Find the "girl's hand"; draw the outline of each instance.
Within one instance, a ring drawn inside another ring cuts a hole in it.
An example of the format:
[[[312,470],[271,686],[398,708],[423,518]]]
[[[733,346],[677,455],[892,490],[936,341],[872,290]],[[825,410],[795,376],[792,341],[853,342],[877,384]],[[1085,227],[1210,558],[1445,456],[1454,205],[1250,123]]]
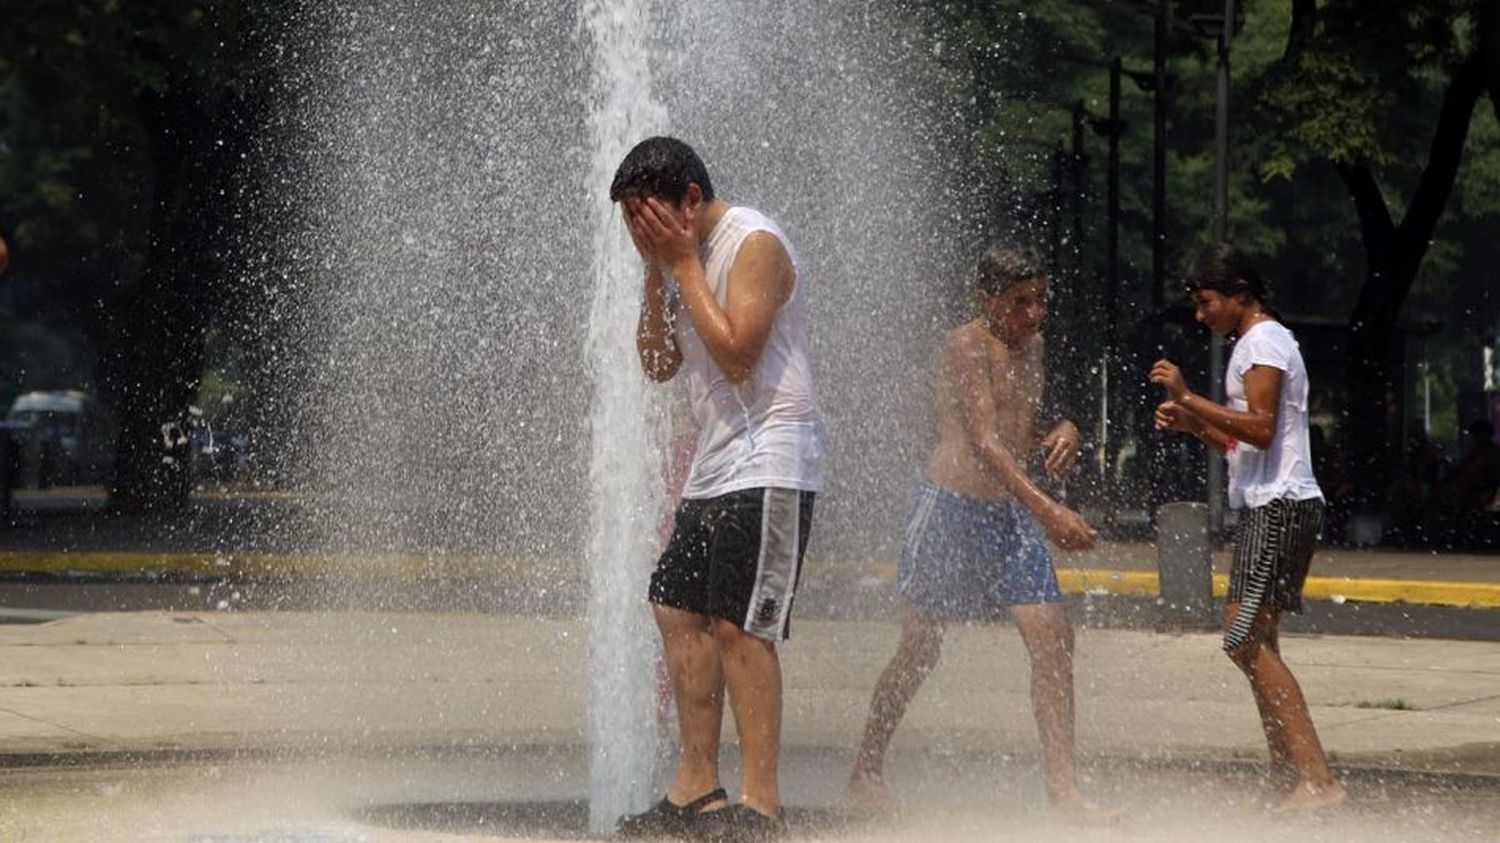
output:
[[[1173,401],[1179,401],[1186,395],[1188,391],[1180,369],[1177,365],[1165,359],[1160,359],[1154,364],[1148,376],[1149,381],[1165,388]]]
[[[1203,427],[1200,419],[1180,406],[1177,402],[1169,400],[1162,403],[1157,407],[1154,416],[1156,430],[1172,430],[1196,434]]]

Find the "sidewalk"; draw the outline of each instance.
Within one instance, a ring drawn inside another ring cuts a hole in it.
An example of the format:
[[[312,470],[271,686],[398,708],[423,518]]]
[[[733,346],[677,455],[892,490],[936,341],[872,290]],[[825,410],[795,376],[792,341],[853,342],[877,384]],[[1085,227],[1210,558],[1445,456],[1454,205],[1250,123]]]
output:
[[[587,636],[583,622],[456,613],[137,613],[83,615],[42,625],[0,627],[0,837],[10,840],[419,841],[578,839],[589,807]],[[1264,739],[1244,681],[1218,650],[1217,635],[1081,629],[1076,662],[1079,767],[1088,792],[1128,813],[1118,828],[1084,829],[1063,824],[1047,811],[1038,774],[1027,665],[1021,642],[1010,628],[952,629],[940,663],[898,730],[885,773],[908,807],[898,825],[857,826],[841,813],[843,787],[875,681],[900,635],[895,623],[805,621],[782,651],[786,680],[782,780],[797,839],[907,841],[1189,841],[1466,841],[1491,840],[1500,810],[1500,646],[1467,642],[1286,635],[1283,646],[1305,689],[1330,758],[1354,799],[1335,814],[1289,820],[1270,819],[1254,802],[1265,757]],[[725,718],[725,783],[739,781],[732,724]]]
[[[0,532],[0,578],[43,577],[139,578],[143,577],[281,579],[311,576],[371,579],[469,578],[579,586],[585,581],[581,560],[568,558],[520,558],[499,553],[490,557],[422,554],[318,553],[300,545],[295,538],[303,514],[294,497],[283,495],[202,496],[194,510],[181,520],[162,526],[85,511],[101,503],[77,490],[60,490],[50,499],[46,493],[29,493],[28,506],[52,505],[31,511],[32,525]],[[1319,547],[1305,592],[1307,599],[1465,607],[1500,608],[1500,547],[1494,555]],[[1057,560],[1060,582],[1066,592],[1148,597],[1158,594],[1155,546],[1145,542],[1107,542],[1087,553],[1059,553]],[[891,582],[895,573],[894,560],[843,560],[814,543],[805,575],[838,581]],[[1227,581],[1228,549],[1215,553],[1215,593],[1222,596]]]
[[[0,766],[130,754],[296,753],[378,748],[580,746],[586,741],[587,643],[583,621],[472,615],[336,613],[126,613],[85,615],[36,626],[0,627]],[[1327,749],[1337,764],[1500,776],[1500,649],[1487,643],[1382,638],[1289,636],[1284,650],[1302,682]],[[1078,741],[1083,756],[1180,762],[1264,759],[1264,739],[1243,679],[1218,650],[1218,635],[1084,629],[1077,644]],[[942,661],[897,736],[896,752],[1035,751],[1024,650],[1011,629],[958,628],[951,632]],[[805,621],[785,649],[787,746],[846,751],[857,745],[874,681],[894,649],[900,627],[892,623]]]
[[[1304,592],[1305,599],[1482,607],[1500,607],[1500,555],[1446,554],[1385,550],[1320,547],[1315,553]],[[1148,544],[1116,544],[1081,554],[1059,554],[1060,577],[1077,592],[1096,589],[1115,594],[1156,595],[1156,548]],[[1214,553],[1214,596],[1224,596],[1231,562],[1229,548]]]
[[[280,579],[304,577],[344,577],[359,580],[445,578],[556,583],[560,586],[580,585],[586,580],[579,559],[444,556],[235,552],[209,550],[0,549],[0,578],[29,576],[133,579],[142,577]],[[1319,549],[1304,592],[1306,599],[1485,608],[1500,608],[1500,556],[1418,553],[1373,550]],[[1093,552],[1057,554],[1059,583],[1065,592],[1152,597],[1159,593],[1155,547],[1145,543],[1101,543]],[[895,562],[841,562],[810,557],[806,575],[812,579],[889,583],[895,581]],[[1214,594],[1222,598],[1227,586],[1229,550],[1214,554]]]

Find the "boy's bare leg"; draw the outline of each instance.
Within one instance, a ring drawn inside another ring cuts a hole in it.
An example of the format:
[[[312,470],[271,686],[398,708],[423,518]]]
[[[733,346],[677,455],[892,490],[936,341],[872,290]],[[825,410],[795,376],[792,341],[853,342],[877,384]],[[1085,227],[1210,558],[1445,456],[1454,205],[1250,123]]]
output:
[[[869,810],[890,811],[894,806],[894,800],[883,782],[883,762],[890,742],[910,702],[939,660],[944,632],[943,624],[908,606],[897,650],[881,675],[875,687],[863,739],[850,776],[849,793],[856,804]]]
[[[743,767],[743,777],[740,801],[763,814],[776,817],[780,812],[778,772],[782,708],[782,674],[775,644],[749,634],[731,622],[715,618],[712,623],[713,632],[722,660],[724,677],[740,743]]]
[[[1118,813],[1102,810],[1086,800],[1078,789],[1074,762],[1075,724],[1073,665],[1074,634],[1061,603],[1040,603],[1011,606],[1010,614],[1027,648],[1031,664],[1031,693],[1041,746],[1044,781],[1049,800],[1068,819],[1087,824],[1110,823],[1118,818]]]
[[[1025,643],[1031,663],[1031,694],[1042,750],[1044,779],[1049,798],[1055,803],[1070,801],[1078,796],[1073,758],[1074,742],[1074,711],[1072,654],[1074,641],[1071,626],[1065,618],[1061,604],[1040,603],[1010,607],[1010,614]]]
[[[718,762],[720,732],[722,723],[724,676],[718,648],[707,616],[654,604],[653,609],[662,638],[664,653],[677,703],[681,748],[677,770],[666,797],[675,804],[684,805],[719,787]]]
[[[1346,801],[1347,793],[1331,772],[1299,684],[1280,656],[1276,635],[1279,618],[1274,608],[1262,607],[1251,627],[1249,638],[1243,646],[1231,653],[1230,657],[1249,679],[1267,736],[1273,759],[1281,752],[1296,774],[1296,783],[1286,797],[1276,808],[1277,812],[1296,813],[1334,806]],[[1229,611],[1238,611],[1238,604],[1232,604]]]

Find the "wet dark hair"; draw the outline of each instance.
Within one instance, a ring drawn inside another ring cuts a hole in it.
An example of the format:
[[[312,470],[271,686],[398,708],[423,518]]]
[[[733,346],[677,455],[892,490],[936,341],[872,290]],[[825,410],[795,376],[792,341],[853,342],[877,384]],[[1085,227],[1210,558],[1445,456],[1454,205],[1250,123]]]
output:
[[[657,136],[641,141],[627,154],[614,175],[609,192],[611,202],[618,202],[627,197],[654,197],[666,200],[675,206],[682,201],[690,184],[698,184],[705,201],[714,200],[714,192],[706,167],[693,149],[686,143],[673,137]]]
[[[1271,297],[1268,287],[1248,254],[1230,242],[1220,241],[1204,248],[1198,255],[1184,280],[1185,285],[1189,294],[1199,290],[1212,290],[1229,297],[1245,292],[1263,305],[1269,305]]]
[[[988,246],[979,258],[975,283],[977,289],[993,296],[999,295],[1016,284],[1031,279],[1044,278],[1045,274],[1041,262],[1030,248],[1014,243],[999,241]]]

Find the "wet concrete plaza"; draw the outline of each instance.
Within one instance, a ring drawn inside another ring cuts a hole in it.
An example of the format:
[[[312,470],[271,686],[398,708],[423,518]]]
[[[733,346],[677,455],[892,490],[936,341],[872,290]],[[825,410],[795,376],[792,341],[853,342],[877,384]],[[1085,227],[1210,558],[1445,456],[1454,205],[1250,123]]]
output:
[[[0,627],[0,837],[9,840],[396,840],[578,837],[584,833],[586,684],[584,626],[575,619],[427,613],[136,612],[80,616],[46,624]],[[899,628],[889,621],[808,621],[799,624],[784,652],[787,687],[784,786],[799,837],[852,839],[1277,840],[1493,840],[1500,817],[1500,650],[1489,642],[1289,635],[1283,647],[1305,688],[1325,744],[1351,791],[1352,804],[1324,817],[1275,820],[1261,808],[1263,739],[1244,681],[1219,653],[1214,634],[1084,628],[1078,638],[1078,733],[1087,789],[1100,802],[1127,811],[1120,825],[1098,830],[1061,825],[1046,811],[1038,775],[1025,657],[1014,629],[958,628],[897,736],[887,776],[906,806],[899,825],[871,825],[846,816],[841,792],[875,678],[894,647]]]
[[[0,835],[9,840],[81,840],[286,841],[578,839],[587,837],[582,750],[520,751],[493,756],[412,753],[396,758],[351,757],[292,760],[224,760],[156,765],[106,764],[8,771],[0,781]],[[1095,758],[1085,766],[1087,786],[1100,803],[1125,810],[1122,818],[1110,827],[1086,828],[1064,823],[1046,811],[1032,756],[984,751],[957,756],[904,752],[891,759],[890,781],[902,790],[905,811],[894,821],[874,822],[847,814],[840,791],[849,755],[836,751],[797,749],[787,755],[789,818],[797,839],[900,840],[1269,841],[1293,838],[1308,841],[1489,841],[1500,824],[1500,791],[1494,782],[1475,777],[1343,769],[1352,802],[1328,815],[1287,819],[1271,817],[1258,803],[1265,784],[1249,766],[1213,764],[1186,767]]]

